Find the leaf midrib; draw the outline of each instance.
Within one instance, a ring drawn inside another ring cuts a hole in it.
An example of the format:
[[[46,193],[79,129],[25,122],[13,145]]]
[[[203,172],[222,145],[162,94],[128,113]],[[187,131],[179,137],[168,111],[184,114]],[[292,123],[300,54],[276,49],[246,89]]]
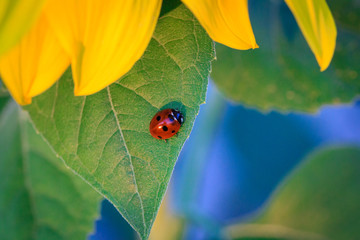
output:
[[[144,212],[143,201],[139,192],[135,173],[131,155],[128,149],[120,124],[117,114],[114,107],[109,86],[107,86],[106,89],[107,89],[107,93],[109,100],[110,106],[111,104],[111,109],[114,115],[119,133],[120,133],[120,136],[123,141],[123,144],[126,150],[126,152],[129,157],[131,170],[133,173],[133,178],[135,186],[135,191],[136,189],[135,195],[136,193],[139,197],[141,209],[143,226],[144,226],[144,232],[146,232],[145,214]]]

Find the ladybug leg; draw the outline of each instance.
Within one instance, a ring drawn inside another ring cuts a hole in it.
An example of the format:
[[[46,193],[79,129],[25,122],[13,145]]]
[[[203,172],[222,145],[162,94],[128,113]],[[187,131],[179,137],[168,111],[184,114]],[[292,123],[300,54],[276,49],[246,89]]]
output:
[[[164,139],[165,143],[167,143],[167,141],[168,140]]]

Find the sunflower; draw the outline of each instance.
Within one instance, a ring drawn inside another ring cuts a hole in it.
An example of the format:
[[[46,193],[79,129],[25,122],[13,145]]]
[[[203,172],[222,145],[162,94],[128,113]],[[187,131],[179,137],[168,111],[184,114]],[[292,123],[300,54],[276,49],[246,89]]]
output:
[[[162,0],[109,0],[105,1],[97,0],[3,0],[0,4],[0,72],[2,80],[15,100],[22,105],[30,104],[32,97],[39,95],[55,83],[70,64],[75,88],[73,93],[78,96],[89,95],[97,92],[114,82],[130,70],[137,60],[142,56],[153,34],[160,12]],[[232,48],[242,50],[258,48],[249,17],[247,0],[181,0],[189,8],[213,40]],[[329,66],[334,52],[336,41],[336,28],[333,18],[325,0],[284,0],[294,16],[322,71]]]

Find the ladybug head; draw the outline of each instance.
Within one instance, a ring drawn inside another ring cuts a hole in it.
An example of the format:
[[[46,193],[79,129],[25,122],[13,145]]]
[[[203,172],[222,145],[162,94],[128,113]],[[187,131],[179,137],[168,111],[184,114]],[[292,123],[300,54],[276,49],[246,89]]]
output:
[[[184,121],[184,119],[183,115],[180,111],[173,109],[171,109],[174,116],[177,121],[182,125]]]

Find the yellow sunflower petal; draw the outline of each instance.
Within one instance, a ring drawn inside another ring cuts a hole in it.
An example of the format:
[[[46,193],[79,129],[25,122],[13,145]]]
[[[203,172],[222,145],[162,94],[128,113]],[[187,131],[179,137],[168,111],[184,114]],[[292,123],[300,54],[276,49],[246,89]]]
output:
[[[75,87],[75,95],[87,95],[92,94],[100,90],[119,79],[123,75],[130,70],[133,65],[143,54],[151,38],[160,12],[161,0],[150,0],[146,1],[138,0],[128,0],[124,1],[114,0],[94,0],[90,1],[86,0],[49,0],[45,8],[48,17],[61,43],[71,58],[72,69]]]
[[[334,20],[331,13],[329,8],[325,0],[285,0],[293,14],[304,36],[316,58],[317,61],[320,66],[321,71],[326,70],[330,63],[334,53],[336,42],[336,38],[337,32]]]
[[[237,1],[229,0],[182,0],[185,5],[190,9],[213,40],[233,48],[242,50],[258,48],[250,22],[248,10],[248,0],[235,0]]]
[[[45,1],[46,0],[1,0],[0,3],[0,55],[3,54],[20,41],[21,37],[27,32],[34,23],[38,17]]]
[[[3,82],[9,90],[14,99],[21,105],[30,104],[31,102],[31,98],[41,93],[50,87],[55,82],[56,82],[68,66],[70,62],[69,58],[56,38],[55,35],[49,26],[45,15],[42,14],[29,33],[26,34],[19,44],[18,44],[0,58],[0,72]]]

